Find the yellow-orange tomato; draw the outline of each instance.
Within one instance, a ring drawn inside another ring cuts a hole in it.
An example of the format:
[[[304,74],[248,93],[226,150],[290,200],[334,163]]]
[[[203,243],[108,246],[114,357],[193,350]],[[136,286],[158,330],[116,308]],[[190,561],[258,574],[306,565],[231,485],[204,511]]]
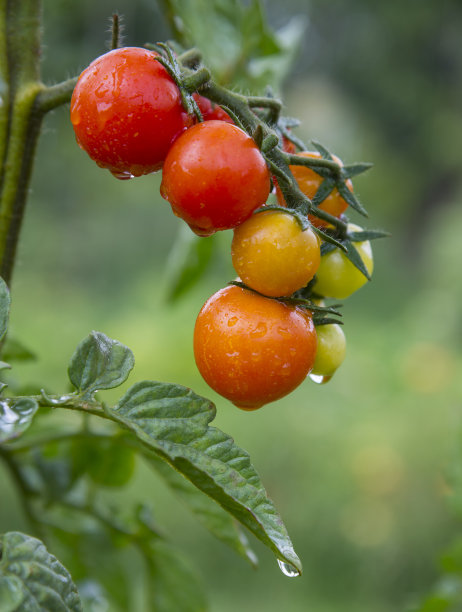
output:
[[[244,283],[253,289],[265,295],[273,297],[288,296],[306,285],[312,279],[320,264],[320,247],[318,237],[311,228],[303,230],[295,218],[289,213],[269,210],[255,214],[235,229],[231,248],[233,265],[237,273]]]
[[[300,189],[308,198],[313,199],[320,185],[324,179],[313,170],[305,166],[295,165],[290,165],[290,169],[296,180]],[[347,208],[348,204],[335,187],[332,191],[317,207],[338,218]],[[329,224],[313,215],[309,215],[310,222],[317,227],[324,227]],[[304,151],[296,154],[301,157],[322,158],[318,152],[312,152]],[[276,186],[276,193],[279,203],[285,206],[285,200],[278,186]],[[351,180],[346,181],[348,189],[353,192],[353,186]],[[334,156],[332,157],[340,166],[342,163],[338,157]]]
[[[310,313],[298,307],[289,305],[236,286],[228,286],[211,296],[199,313],[194,330],[194,353],[197,366],[205,381],[217,392],[244,410],[253,410],[288,394],[303,382],[313,365],[315,359],[317,343],[316,333]]]

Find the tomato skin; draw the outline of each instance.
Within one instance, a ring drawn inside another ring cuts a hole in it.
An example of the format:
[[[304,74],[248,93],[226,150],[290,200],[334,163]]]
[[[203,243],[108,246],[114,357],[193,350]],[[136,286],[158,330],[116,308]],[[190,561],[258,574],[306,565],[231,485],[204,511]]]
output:
[[[242,130],[235,125],[222,121],[212,120],[196,124],[181,135],[171,147],[164,164],[161,188],[161,194],[171,205],[174,213],[185,220],[198,235],[209,235],[219,230],[232,229],[247,219],[254,210],[265,203],[270,191],[270,176],[266,163],[254,141]]]
[[[305,166],[295,165],[290,165],[289,167],[301,190],[309,199],[313,199],[320,185],[324,179],[313,170]],[[338,218],[347,209],[348,204],[335,187],[329,195],[319,204],[318,208]],[[308,218],[313,225],[321,228],[327,226],[328,222],[320,219],[313,215],[309,215]],[[296,154],[301,157],[312,158],[322,158],[318,152],[304,151]],[[276,193],[279,203],[284,206],[286,205],[283,195],[278,185],[276,187]],[[353,186],[351,180],[347,180],[346,183],[349,190],[353,192]],[[334,161],[341,165],[343,164],[338,157],[333,156]]]
[[[187,115],[182,106],[179,89],[162,65],[155,59],[159,54],[142,48],[127,47],[115,49],[95,59],[80,75],[71,100],[71,120],[78,143],[98,165],[109,170],[120,178],[127,178],[131,175],[140,176],[160,169],[174,139],[192,123],[193,119]]]
[[[197,366],[205,381],[217,392],[244,410],[255,410],[288,394],[304,381],[314,362],[316,350],[316,334],[311,315],[304,310],[235,286],[229,286],[217,292],[205,303],[197,318],[194,334],[194,353]]]
[[[315,361],[311,373],[317,375],[330,378],[335,372],[344,360],[346,352],[346,342],[345,335],[341,326],[335,323],[331,324],[321,325],[316,327],[317,339],[318,343]]]
[[[202,115],[204,121],[219,120],[234,124],[234,122],[227,112],[221,107],[213,103],[205,97],[197,93],[193,93],[193,97],[198,105]]]
[[[341,250],[336,248],[321,257],[321,262],[316,275],[316,282],[314,286],[314,291],[322,296],[340,299],[345,299],[360,288],[367,282],[367,278],[352,264]],[[354,243],[370,275],[373,273],[373,256],[370,241],[363,241]],[[361,231],[362,228],[353,224],[348,224],[348,231]]]
[[[246,285],[265,295],[273,297],[289,296],[296,291],[307,285],[317,271],[320,261],[320,247],[318,237],[310,227],[303,231],[295,218],[289,213],[269,210],[255,214],[235,229],[231,249],[233,265],[238,275]]]

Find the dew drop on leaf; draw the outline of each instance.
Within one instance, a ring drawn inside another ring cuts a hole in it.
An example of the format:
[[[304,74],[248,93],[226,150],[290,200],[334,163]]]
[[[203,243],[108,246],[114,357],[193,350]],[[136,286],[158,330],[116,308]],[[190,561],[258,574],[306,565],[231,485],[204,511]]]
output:
[[[290,577],[296,577],[300,576],[300,572],[293,566],[282,561],[278,559],[278,564],[280,569],[285,576]]]

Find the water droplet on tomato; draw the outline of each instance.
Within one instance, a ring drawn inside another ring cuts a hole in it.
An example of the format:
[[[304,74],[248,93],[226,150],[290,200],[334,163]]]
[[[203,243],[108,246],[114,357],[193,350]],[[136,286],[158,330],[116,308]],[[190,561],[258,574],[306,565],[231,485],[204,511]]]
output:
[[[294,566],[282,561],[278,559],[278,563],[279,567],[284,575],[288,577],[296,577],[300,576],[300,572]]]
[[[128,180],[134,178],[133,174],[127,171],[117,172],[119,171],[111,171],[111,174],[116,178],[120,180]]]
[[[264,336],[267,332],[267,326],[264,322],[260,322],[249,334],[253,337],[260,337]]]
[[[328,382],[329,382],[332,377],[333,376],[328,376],[318,375],[313,373],[309,373],[309,377],[314,383],[319,384],[324,384]]]
[[[108,91],[109,89],[107,85],[104,81],[95,89],[94,94],[99,98],[103,97]]]

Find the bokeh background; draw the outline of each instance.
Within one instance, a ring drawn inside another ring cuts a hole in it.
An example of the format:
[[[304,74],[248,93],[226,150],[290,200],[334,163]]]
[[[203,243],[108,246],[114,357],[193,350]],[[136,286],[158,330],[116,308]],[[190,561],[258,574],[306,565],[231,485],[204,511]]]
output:
[[[174,267],[171,250],[181,225],[159,194],[159,175],[121,182],[96,167],[76,145],[66,107],[47,117],[40,143],[13,286],[12,330],[39,358],[16,367],[14,375],[31,383],[46,381],[50,389],[66,389],[66,364],[76,345],[93,328],[121,341],[133,349],[137,363],[131,382],[147,378],[182,383],[217,402],[216,423],[248,451],[287,526],[305,569],[301,579],[284,578],[271,554],[254,541],[261,565],[255,572],[202,529],[156,477],[139,466],[134,486],[119,499],[128,504],[136,497],[152,503],[157,520],[187,554],[203,577],[213,612],[255,611],[384,612],[414,609],[440,577],[440,556],[462,530],[454,503],[454,471],[461,465],[462,221],[461,147],[462,139],[462,4],[456,0],[395,0],[373,3],[362,0],[287,0],[283,3],[267,0],[264,5],[271,28],[289,28],[301,38],[298,52],[282,90],[287,114],[301,118],[300,138],[320,141],[347,162],[372,161],[375,168],[355,180],[355,189],[371,215],[365,225],[390,230],[391,238],[374,243],[375,267],[373,281],[345,303],[344,317],[348,346],[347,360],[328,386],[308,382],[287,398],[254,413],[242,413],[208,389],[195,368],[192,351],[192,335],[195,318],[204,300],[234,276],[229,257],[230,231],[217,238],[217,256],[201,282],[173,304],[167,298]],[[154,0],[80,0],[44,0],[43,80],[53,83],[78,73],[106,48],[108,17],[116,8],[125,18],[125,44],[138,45],[171,37],[171,29]],[[6,529],[28,529],[11,486],[0,471],[0,522]],[[207,11],[207,2],[197,2],[197,11]]]

